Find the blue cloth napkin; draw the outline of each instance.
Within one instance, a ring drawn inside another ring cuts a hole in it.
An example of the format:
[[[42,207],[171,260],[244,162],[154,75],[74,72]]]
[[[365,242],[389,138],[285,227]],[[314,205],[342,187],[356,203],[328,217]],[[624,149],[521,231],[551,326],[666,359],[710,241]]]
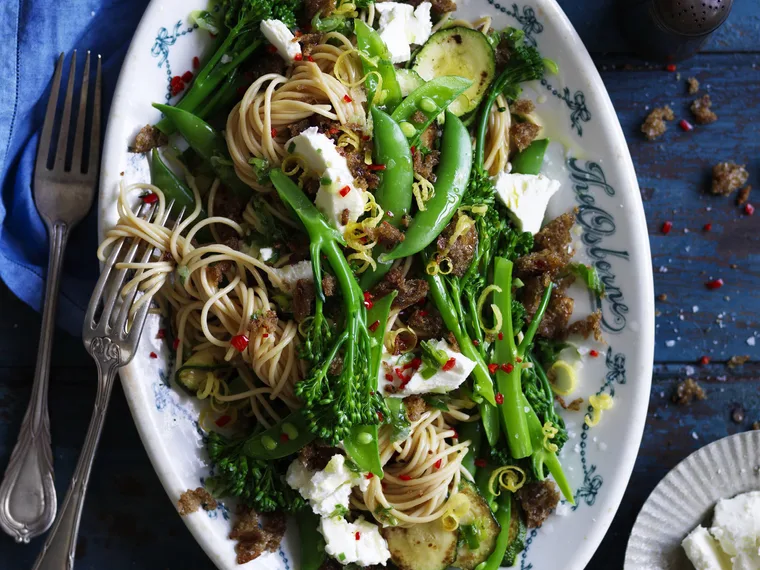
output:
[[[80,70],[87,50],[102,55],[104,100],[103,121],[105,125],[115,85],[127,47],[149,0],[2,0],[0,8],[0,156],[0,278],[18,297],[36,310],[40,310],[43,299],[48,253],[47,233],[35,207],[32,195],[33,172],[39,134],[42,127],[55,61],[61,52],[68,54],[64,70],[68,71],[69,55],[73,49],[78,49]],[[60,293],[57,324],[73,334],[80,336],[84,312],[97,276],[96,247],[96,206],[92,211],[70,236]]]

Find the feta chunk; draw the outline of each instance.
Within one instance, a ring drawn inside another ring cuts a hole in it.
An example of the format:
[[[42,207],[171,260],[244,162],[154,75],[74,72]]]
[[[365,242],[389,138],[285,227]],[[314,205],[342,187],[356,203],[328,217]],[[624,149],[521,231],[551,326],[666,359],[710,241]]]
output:
[[[325,540],[325,552],[344,565],[354,563],[361,567],[379,564],[385,565],[390,556],[386,541],[381,535],[377,526],[360,517],[353,524],[339,517],[328,518],[324,517],[320,521],[319,530]]]
[[[447,370],[439,369],[429,378],[425,379],[421,373],[423,368],[414,371],[411,378],[404,386],[400,387],[397,375],[393,374],[393,385],[400,389],[390,396],[403,398],[410,395],[432,393],[446,393],[457,389],[466,379],[474,368],[476,363],[462,354],[453,350],[445,339],[435,341],[430,341],[433,347],[446,353],[449,359],[453,358],[455,362],[453,367]],[[384,354],[381,369],[380,386],[388,386],[388,380],[385,375],[389,370],[393,371],[398,365],[400,357],[392,357],[386,360]],[[411,373],[412,369],[407,369],[405,373]]]
[[[349,171],[346,159],[338,151],[334,142],[327,136],[319,132],[317,127],[310,127],[289,140],[286,144],[286,148],[291,149],[290,153],[299,156],[303,159],[308,170],[320,176],[329,168],[335,168],[345,171]]]
[[[346,458],[340,454],[336,454],[330,460],[324,470],[313,472],[306,469],[299,459],[294,460],[289,467],[286,476],[286,482],[300,493],[304,499],[308,500],[314,512],[324,517],[329,517],[348,508],[350,494],[352,487],[361,485],[364,479],[363,475],[350,470],[345,464]]]
[[[275,253],[273,248],[265,247],[259,249],[259,254],[262,261],[268,261],[274,257]]]
[[[431,8],[431,2],[423,2],[415,9],[411,5],[394,2],[382,2],[374,5],[380,16],[378,33],[387,47],[393,63],[402,63],[408,61],[411,57],[411,51],[410,44],[423,45],[430,36],[432,31]]]
[[[687,556],[694,566],[696,570],[726,570],[731,569],[731,564],[729,559],[723,551],[718,543],[704,526],[697,526],[682,542],[682,546],[685,551]]]
[[[406,29],[409,35],[410,43],[418,45],[423,45],[429,38],[432,32],[432,25],[431,12],[432,4],[429,2],[422,2],[414,11],[414,24],[411,29]]]
[[[560,182],[551,179],[541,174],[536,175],[522,174],[500,173],[494,181],[498,196],[507,207],[511,216],[517,225],[520,231],[527,231],[535,235],[540,230],[550,198],[560,189]]]
[[[274,284],[276,287],[287,293],[294,293],[298,281],[304,279],[313,281],[313,269],[310,261],[305,260],[294,264],[288,265],[278,268],[273,268],[275,277],[273,278]]]
[[[268,41],[276,48],[279,55],[288,63],[292,62],[296,56],[302,54],[301,45],[296,40],[294,35],[282,21],[269,19],[261,21],[260,27],[261,32]]]
[[[315,199],[315,205],[325,216],[330,224],[342,234],[347,226],[343,223],[343,211],[348,210],[347,220],[355,223],[364,212],[366,201],[366,194],[354,185],[354,180],[345,158],[338,151],[333,141],[323,134],[319,133],[317,127],[311,127],[293,138],[287,143],[287,147],[292,149],[292,154],[300,156],[304,161],[308,170],[320,177],[320,186]],[[347,187],[349,191],[342,193],[340,192]]]
[[[713,523],[710,531],[712,535],[719,543],[722,549],[731,559],[733,570],[747,570],[760,568],[760,490],[743,494],[733,498],[719,501],[715,508]]]

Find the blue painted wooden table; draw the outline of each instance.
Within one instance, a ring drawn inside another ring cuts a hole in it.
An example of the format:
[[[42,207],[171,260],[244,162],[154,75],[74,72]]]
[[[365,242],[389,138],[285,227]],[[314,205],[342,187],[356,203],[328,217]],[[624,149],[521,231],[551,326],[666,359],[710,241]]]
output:
[[[759,184],[760,159],[760,0],[737,1],[727,24],[711,39],[705,51],[669,73],[660,65],[649,65],[634,57],[619,35],[614,0],[560,1],[593,55],[616,108],[636,165],[649,225],[658,301],[656,362],[648,421],[639,458],[618,514],[589,568],[596,570],[621,568],[628,535],[639,509],[660,478],[685,456],[710,441],[748,429],[760,416],[760,348],[747,340],[760,334],[760,216],[747,216],[729,199],[706,194],[712,164],[726,159],[748,164],[751,184]],[[112,570],[212,569],[211,565],[184,526],[162,488],[141,445],[120,387],[116,388],[84,510],[77,556],[77,569]],[[94,400],[94,369],[79,340],[60,332],[55,339],[50,395],[57,491],[63,497],[82,443]],[[0,469],[7,463],[28,398],[34,366],[40,318],[0,285]],[[689,117],[684,78],[695,75],[711,95],[719,121],[690,133],[672,123],[666,136],[654,143],[643,140],[638,129],[650,106],[670,104],[678,118]],[[29,569],[41,545],[41,538],[25,547],[0,534],[0,570]],[[677,383],[689,375],[705,387],[708,399],[679,408],[669,400]],[[710,292],[702,285],[711,277],[723,277],[726,286]],[[750,355],[750,361],[737,369],[726,365],[733,355]],[[666,219],[673,222],[673,230],[666,236],[659,230]],[[698,363],[704,355],[712,360],[707,366]],[[147,2],[133,1],[137,11]],[[706,223],[713,224],[710,233],[702,230]]]

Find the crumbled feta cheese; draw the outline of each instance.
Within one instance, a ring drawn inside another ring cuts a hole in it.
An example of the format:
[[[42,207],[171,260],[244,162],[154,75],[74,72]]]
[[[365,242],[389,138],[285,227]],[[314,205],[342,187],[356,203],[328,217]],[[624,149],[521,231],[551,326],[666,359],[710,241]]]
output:
[[[387,47],[393,63],[402,63],[408,61],[411,57],[411,51],[410,44],[423,45],[430,36],[432,31],[431,8],[431,2],[423,2],[415,9],[411,5],[394,2],[382,2],[375,4],[375,8],[380,15],[378,33]]]
[[[328,168],[336,167],[348,171],[346,160],[338,151],[334,142],[327,136],[319,132],[317,127],[310,127],[288,141],[286,147],[291,154],[297,155],[303,159],[308,170],[320,176]]]
[[[292,62],[296,56],[302,53],[301,46],[296,40],[294,35],[281,20],[261,20],[260,27],[261,32],[268,41],[276,48],[279,55],[288,63]]]
[[[551,179],[543,175],[515,174],[500,173],[494,180],[497,194],[508,209],[511,216],[517,225],[520,231],[527,231],[535,234],[540,230],[550,198],[560,189],[560,182]]]
[[[328,518],[323,517],[320,522],[319,529],[325,540],[325,552],[344,565],[354,563],[361,567],[379,564],[385,565],[390,556],[386,541],[381,535],[377,526],[360,516],[353,524],[340,517]]]
[[[344,210],[348,210],[347,220],[354,223],[363,214],[366,201],[366,194],[354,185],[354,178],[348,167],[346,159],[338,152],[334,142],[323,134],[319,133],[317,127],[311,127],[288,141],[286,148],[292,149],[292,153],[302,158],[308,170],[320,178],[320,186],[315,199],[315,204],[331,224],[343,235],[346,226],[342,223]],[[347,186],[349,191],[341,193]]]
[[[325,517],[329,517],[343,509],[347,509],[352,486],[360,486],[365,479],[363,475],[348,469],[345,463],[346,459],[342,454],[336,454],[330,460],[324,470],[313,472],[306,469],[299,459],[294,460],[289,467],[286,476],[286,482],[295,489],[308,501],[315,513]]]
[[[268,261],[274,257],[274,250],[275,249],[266,247],[267,248],[260,248],[259,253],[260,257],[262,261]]]
[[[687,556],[694,566],[696,570],[721,570],[725,568],[731,568],[730,561],[717,542],[705,527],[697,526],[682,542],[682,546],[685,551]]]
[[[747,570],[760,568],[760,513],[760,490],[742,494],[736,497],[719,501],[715,508],[713,521],[710,532],[720,545],[721,549],[730,557],[734,570]]]
[[[278,268],[273,268],[274,275],[273,279],[274,285],[283,291],[289,293],[294,293],[297,282],[302,279],[313,280],[313,269],[310,261],[300,261],[300,262]]]
[[[422,368],[416,370],[408,369],[404,372],[412,375],[411,379],[399,390],[390,396],[403,398],[410,395],[432,393],[446,393],[456,389],[465,381],[475,366],[475,362],[460,353],[453,350],[445,339],[431,341],[432,346],[437,349],[445,351],[448,357],[455,360],[453,367],[447,370],[439,369],[429,378],[425,379],[421,373]],[[388,369],[395,370],[399,358],[392,357],[386,360],[384,355],[385,364],[381,366],[380,377],[380,386],[386,386],[389,382],[385,376]],[[394,386],[399,379],[394,374]]]

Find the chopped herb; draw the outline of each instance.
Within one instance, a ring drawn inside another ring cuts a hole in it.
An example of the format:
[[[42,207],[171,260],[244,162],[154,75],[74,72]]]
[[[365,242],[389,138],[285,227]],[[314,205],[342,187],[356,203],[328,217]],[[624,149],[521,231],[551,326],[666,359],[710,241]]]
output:
[[[255,174],[259,183],[264,183],[268,182],[269,178],[270,168],[270,164],[268,160],[262,158],[252,157],[248,162],[253,168]]]
[[[411,432],[411,425],[407,417],[403,401],[399,398],[387,398],[386,403],[390,412],[389,421],[392,427],[391,438],[391,442],[402,441],[408,438]]]
[[[424,394],[422,397],[425,402],[432,408],[443,411],[449,411],[448,402],[450,401],[450,397],[448,395],[436,394]]]
[[[179,277],[181,285],[184,286],[190,274],[189,268],[185,265],[177,266],[177,273]]]
[[[332,180],[328,177],[321,177],[320,180],[320,184],[324,186],[329,186],[332,184]]]
[[[581,279],[587,286],[590,291],[599,296],[603,296],[604,294],[605,288],[595,267],[586,265],[579,263],[572,263],[568,265],[569,271]]]

